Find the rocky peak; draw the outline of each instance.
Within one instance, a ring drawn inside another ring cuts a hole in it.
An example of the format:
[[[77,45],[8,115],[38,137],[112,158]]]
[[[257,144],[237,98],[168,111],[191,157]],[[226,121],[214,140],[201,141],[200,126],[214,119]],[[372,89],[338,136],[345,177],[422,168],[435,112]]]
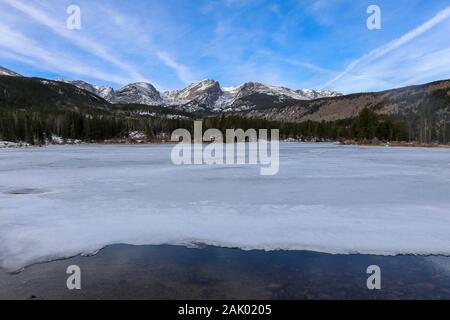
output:
[[[154,86],[149,83],[141,82],[136,82],[128,85],[116,91],[112,100],[114,104],[115,103],[125,103],[123,104],[131,103],[151,105],[159,105],[163,103],[163,100],[160,93]]]

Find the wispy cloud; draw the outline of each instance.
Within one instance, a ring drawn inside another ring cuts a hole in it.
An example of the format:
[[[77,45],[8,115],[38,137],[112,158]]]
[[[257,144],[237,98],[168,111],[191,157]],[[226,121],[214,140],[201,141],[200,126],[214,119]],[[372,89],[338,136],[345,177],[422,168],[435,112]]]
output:
[[[150,36],[142,32],[145,29],[143,25],[133,22],[137,19],[118,12],[109,6],[105,5],[102,5],[98,7],[107,14],[107,15],[113,22],[118,29],[116,32],[123,38],[135,39],[134,45],[145,51],[147,54],[155,56],[157,58],[175,73],[180,81],[185,84],[189,84],[195,80],[193,73],[188,66],[177,61],[172,54],[167,51],[168,47],[162,50],[159,45],[155,44]]]
[[[51,17],[43,11],[22,1],[16,0],[2,0],[6,3],[23,13],[37,22],[47,27],[55,33],[93,55],[105,60],[127,72],[128,72],[130,78],[134,80],[145,80],[145,77],[137,70],[127,62],[123,61],[118,58],[107,49],[101,45],[96,41],[83,36],[79,35],[74,32],[67,29],[57,22],[57,20]]]
[[[193,79],[192,75],[189,69],[184,65],[177,63],[169,54],[165,52],[160,51],[156,53],[159,59],[162,61],[176,72],[180,80],[187,84],[192,83]]]
[[[297,66],[308,69],[312,71],[324,74],[330,74],[330,70],[324,68],[315,64],[307,62],[300,61],[293,59],[283,59],[283,61],[294,66]]]
[[[414,0],[377,0],[383,10],[383,31],[369,33],[365,27],[366,11],[364,3],[347,0],[277,0],[200,0],[188,3],[184,0],[133,0],[132,5],[119,1],[81,0],[0,0],[0,65],[25,74],[53,77],[59,76],[115,86],[137,81],[148,81],[161,90],[179,88],[193,81],[208,78],[216,79],[226,86],[235,86],[247,81],[264,82],[295,88],[310,87],[319,89],[324,82],[328,88],[346,92],[385,89],[414,81],[435,80],[450,77],[448,33],[450,33],[449,12],[440,2]],[[67,30],[66,25],[66,7],[71,4],[78,4],[82,11],[82,30]],[[437,15],[425,23],[419,24],[424,15],[431,17],[440,10]],[[385,43],[371,52],[366,46],[372,42],[371,49]],[[415,24],[420,25],[406,34]]]
[[[88,76],[104,81],[114,82],[120,84],[126,82],[127,79],[119,76],[111,75],[110,73],[104,72],[96,68],[89,67],[80,61],[78,61],[72,57],[67,56],[61,53],[56,54],[45,49],[34,40],[19,32],[12,29],[0,22],[0,28],[2,31],[0,34],[0,45],[4,50],[4,56],[17,61],[31,65],[42,70],[63,72],[66,73],[72,73],[81,76]]]
[[[395,50],[412,41],[425,33],[430,30],[437,25],[441,23],[450,17],[450,7],[447,8],[439,12],[432,18],[411,31],[396,39],[388,43],[373,50],[359,58],[350,63],[342,72],[326,83],[323,87],[329,87],[341,79],[345,77],[358,67],[363,64],[367,64],[372,62],[383,57],[389,53]]]

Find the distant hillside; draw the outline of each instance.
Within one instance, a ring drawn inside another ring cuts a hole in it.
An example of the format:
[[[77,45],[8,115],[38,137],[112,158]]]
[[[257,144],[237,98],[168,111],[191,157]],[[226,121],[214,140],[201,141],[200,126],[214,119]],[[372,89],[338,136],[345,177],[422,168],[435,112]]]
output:
[[[9,76],[0,76],[0,107],[25,108],[41,109],[56,108],[60,108],[66,110],[89,110],[93,109],[104,110],[110,103],[96,95],[72,85],[60,82],[36,78],[17,77]]]
[[[98,113],[124,115],[145,116],[152,115],[156,116],[167,115],[177,115],[181,117],[190,117],[191,115],[185,112],[163,107],[133,104],[112,104],[95,94],[86,89],[82,89],[74,84],[37,78],[32,78],[9,76],[0,76],[0,107],[19,109],[31,109],[35,111],[46,111],[50,112],[61,111],[73,111],[87,113]]]
[[[178,128],[192,126],[191,114],[164,107],[131,104],[123,105],[110,103],[95,94],[71,84],[58,81],[52,81],[43,79],[8,76],[0,76],[0,140],[23,142],[41,145],[53,140],[54,135],[60,140],[80,140],[92,142],[102,142],[109,139],[119,140],[128,139],[132,136],[143,136],[150,140],[158,140],[161,133],[169,133]]]
[[[444,80],[422,85],[413,86],[375,93],[361,93],[329,98],[298,102],[282,107],[273,107],[257,108],[244,112],[236,113],[246,117],[268,119],[276,121],[302,122],[309,121],[333,121],[345,119],[354,118],[365,108],[369,108],[378,114],[402,116],[406,117],[412,114],[420,115],[432,112],[438,116],[442,116],[449,112],[450,104],[450,80]]]
[[[254,108],[248,111],[233,114],[250,119],[261,119],[273,121],[295,123],[316,122],[333,122],[357,118],[363,110],[368,109],[381,116],[389,116],[393,119],[402,122],[406,129],[408,140],[429,143],[435,141],[446,143],[450,140],[450,80],[443,80],[427,84],[414,86],[374,93],[360,93],[337,97],[298,102],[285,107],[276,107]]]

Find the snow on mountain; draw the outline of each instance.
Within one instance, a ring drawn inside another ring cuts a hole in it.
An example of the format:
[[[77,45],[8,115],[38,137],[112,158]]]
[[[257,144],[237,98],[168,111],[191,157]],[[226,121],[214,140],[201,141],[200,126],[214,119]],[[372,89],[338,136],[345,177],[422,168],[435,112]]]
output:
[[[179,90],[165,92],[164,95],[167,98],[174,101],[185,102],[185,103],[202,97],[208,94],[212,94],[221,95],[222,91],[218,82],[213,80],[202,80],[204,81],[197,82],[192,84],[186,88]]]
[[[259,106],[272,106],[285,104],[297,100],[309,100],[326,97],[339,95],[340,94],[330,91],[300,90],[296,91],[285,87],[280,87],[259,83],[249,82],[237,87],[223,88],[223,95],[219,98],[214,107],[214,111],[218,112],[237,111],[247,110]]]
[[[94,88],[96,89],[96,94],[101,97],[110,102],[111,101],[112,101],[114,94],[114,90],[112,87],[104,86],[95,86],[94,84]]]
[[[300,89],[295,91],[296,92],[301,95],[311,100],[322,98],[335,97],[342,96],[342,94],[334,91],[326,90],[322,90],[318,91],[310,89]]]
[[[238,96],[240,97],[245,96],[256,93],[264,94],[279,97],[280,101],[284,99],[290,99],[303,100],[306,98],[299,93],[293,90],[283,87],[278,87],[270,85],[259,83],[254,83],[250,82],[245,84],[240,88]]]
[[[245,83],[239,86],[231,87],[221,87],[217,81],[211,80],[204,80],[192,84],[187,88],[180,90],[165,92],[163,96],[165,103],[190,112],[203,110],[217,112],[241,111],[250,109],[259,106],[284,104],[297,100],[311,100],[320,98],[340,96],[342,94],[332,91],[319,91],[308,89],[297,90],[254,82]]]
[[[210,112],[220,112],[243,111],[258,107],[264,107],[283,106],[292,102],[303,100],[311,100],[328,97],[334,97],[342,95],[333,91],[319,91],[308,89],[293,90],[288,88],[275,86],[256,82],[250,82],[234,87],[221,87],[220,83],[214,80],[204,80],[194,83],[183,89],[160,93],[151,83],[140,82],[129,84],[116,91],[111,87],[94,85],[81,80],[70,81],[63,79],[57,79],[57,81],[65,82],[92,93],[114,104],[140,104],[156,106],[166,106],[189,112],[205,111]],[[0,66],[0,75],[21,76],[18,74]]]
[[[13,76],[20,77],[23,76],[19,74],[8,69],[1,67],[0,68],[0,75],[9,76]]]
[[[135,104],[156,105],[160,105],[164,104],[163,98],[162,98],[160,93],[154,86],[149,83],[141,82],[130,84],[114,92],[112,103]]]
[[[237,91],[237,98],[244,98],[254,94],[259,94],[273,96],[280,101],[292,99],[297,100],[306,100],[307,98],[299,93],[293,90],[283,87],[278,87],[264,84],[260,83],[256,83],[250,82],[251,83],[246,83],[240,87]]]
[[[95,94],[101,97],[111,103],[117,104],[121,103],[126,104],[134,104],[157,105],[162,105],[163,101],[159,92],[154,86],[149,83],[140,82],[129,84],[116,91],[111,87],[94,85],[81,80],[77,80],[71,81],[63,79],[57,79],[57,81],[68,83],[77,87]]]
[[[114,92],[113,88],[105,86],[99,86],[91,84],[81,80],[76,80],[72,81],[66,80],[61,78],[56,80],[58,81],[74,85],[79,88],[87,91],[97,95],[110,102],[113,97]]]
[[[165,102],[171,105],[182,105],[186,111],[196,111],[204,109],[206,110],[210,110],[214,108],[215,104],[223,94],[222,89],[217,81],[211,80],[205,80],[191,84],[185,89],[166,92],[163,95]]]
[[[154,86],[149,83],[141,82],[130,84],[116,91],[110,87],[98,86],[87,83],[83,81],[71,81],[59,80],[70,83],[80,88],[94,93],[112,103],[131,104],[160,105],[169,106],[183,111],[192,112],[204,111],[209,112],[219,112],[242,111],[251,109],[260,106],[269,106],[282,105],[291,102],[301,100],[309,100],[327,97],[334,97],[341,94],[331,91],[317,91],[309,89],[293,90],[288,88],[275,86],[259,83],[249,82],[239,86],[226,88],[222,87],[219,82],[212,80],[204,80],[196,82],[181,90],[167,91],[161,94]]]

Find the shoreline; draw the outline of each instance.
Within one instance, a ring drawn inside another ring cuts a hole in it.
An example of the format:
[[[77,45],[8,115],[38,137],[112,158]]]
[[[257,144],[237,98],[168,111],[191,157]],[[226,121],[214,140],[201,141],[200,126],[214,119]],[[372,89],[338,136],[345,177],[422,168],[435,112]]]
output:
[[[362,142],[363,143],[354,142],[332,141],[291,141],[287,140],[280,140],[280,143],[293,144],[333,144],[343,146],[375,147],[391,147],[414,148],[427,148],[450,149],[450,144],[447,145],[443,144],[433,144],[413,142],[391,142],[374,144]],[[135,142],[130,141],[124,142],[92,142],[70,143],[35,145],[26,144],[21,142],[7,142],[13,145],[0,145],[0,150],[5,149],[18,149],[39,148],[43,148],[51,146],[81,146],[85,145],[87,146],[91,145],[118,146],[134,146],[157,145],[174,145],[180,143],[175,141],[157,141]],[[203,142],[203,144],[207,144],[209,142]],[[0,141],[1,143],[6,141]]]
[[[412,142],[411,143],[405,142],[391,142],[387,143],[374,144],[366,143],[340,143],[340,145],[348,146],[347,145],[374,147],[394,147],[415,148],[450,148],[450,145],[440,144],[431,144]]]
[[[14,300],[57,299],[81,300],[90,299],[149,299],[156,300],[177,299],[207,300],[216,299],[258,299],[297,300],[336,299],[340,300],[355,299],[369,300],[376,299],[450,299],[450,257],[432,256],[428,257],[406,256],[335,255],[304,251],[284,251],[268,252],[256,250],[248,251],[208,246],[197,248],[167,245],[151,246],[112,245],[104,248],[95,256],[77,256],[72,258],[34,265],[17,274],[10,274],[0,271],[0,298]],[[367,275],[366,270],[369,265],[380,265],[382,272],[382,291],[369,291],[366,286]],[[66,287],[66,269],[72,265],[80,266],[82,290],[69,291]]]
[[[8,271],[0,266],[0,272],[12,275],[20,274],[21,273],[36,266],[50,264],[57,262],[63,262],[78,258],[87,258],[94,257],[98,255],[112,247],[124,246],[134,248],[157,247],[165,247],[192,250],[201,250],[207,248],[213,248],[217,250],[225,250],[238,251],[242,253],[256,253],[263,254],[290,253],[294,254],[297,253],[333,256],[338,257],[355,257],[360,256],[386,258],[400,258],[404,257],[419,258],[450,258],[450,255],[440,254],[407,254],[403,253],[397,254],[388,254],[352,253],[333,253],[329,252],[304,249],[278,249],[274,250],[256,249],[245,249],[238,247],[230,247],[214,245],[210,245],[205,243],[198,243],[189,245],[177,244],[161,244],[157,245],[149,244],[142,244],[138,245],[125,243],[113,243],[105,246],[91,253],[81,253],[65,257],[57,258],[34,263],[27,265],[16,271]]]

